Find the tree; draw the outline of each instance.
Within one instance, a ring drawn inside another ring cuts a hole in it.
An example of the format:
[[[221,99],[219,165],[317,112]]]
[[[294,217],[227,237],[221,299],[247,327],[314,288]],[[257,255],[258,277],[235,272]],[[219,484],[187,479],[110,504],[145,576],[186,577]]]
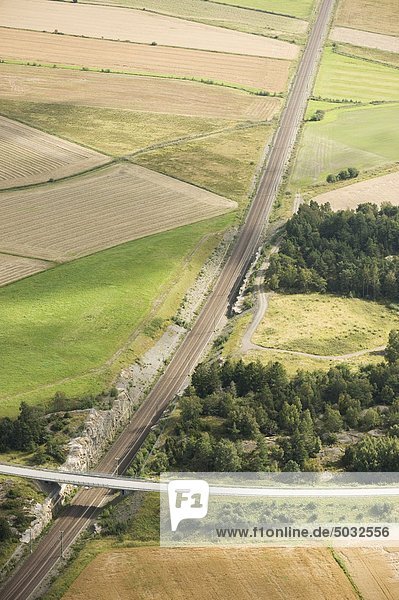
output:
[[[214,466],[216,471],[223,472],[236,472],[240,470],[241,466],[241,459],[238,453],[236,445],[230,440],[222,439],[215,445],[214,458]]]
[[[385,352],[385,357],[388,362],[392,364],[399,360],[399,330],[392,330],[389,335],[388,343]]]
[[[326,178],[327,183],[335,183],[337,181],[337,177],[333,174],[328,174]]]
[[[335,409],[334,410],[331,406],[327,406],[323,418],[323,427],[325,432],[330,433],[334,433],[342,430],[343,426],[343,420],[339,411]]]
[[[183,396],[180,402],[181,417],[183,426],[186,431],[197,428],[199,424],[199,419],[201,415],[202,411],[202,404],[199,398],[195,396]]]
[[[10,526],[6,518],[2,516],[0,518],[0,542],[5,542],[12,538],[12,531]]]

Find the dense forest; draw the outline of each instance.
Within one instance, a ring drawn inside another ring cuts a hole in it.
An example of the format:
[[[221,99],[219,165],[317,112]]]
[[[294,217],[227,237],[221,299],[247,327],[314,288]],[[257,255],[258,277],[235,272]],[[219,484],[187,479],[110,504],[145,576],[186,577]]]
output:
[[[399,332],[392,331],[384,361],[376,365],[368,365],[355,372],[343,364],[326,372],[299,372],[290,379],[281,363],[271,363],[265,366],[258,362],[245,363],[241,360],[199,365],[193,375],[191,386],[179,402],[180,419],[170,418],[168,434],[151,459],[151,468],[155,470],[176,470],[181,469],[205,471],[319,470],[321,466],[318,456],[321,447],[336,444],[338,432],[353,429],[366,433],[361,441],[347,449],[341,465],[351,470],[399,470]],[[372,430],[378,430],[384,436],[375,438],[366,434]]]
[[[302,205],[297,213],[287,223],[285,237],[281,245],[279,253],[272,256],[266,275],[267,282],[271,289],[293,292],[329,292],[371,299],[397,299],[399,290],[399,208],[386,204],[379,209],[375,204],[362,204],[355,210],[345,210],[333,212],[328,204],[320,206],[314,201],[308,205]]]

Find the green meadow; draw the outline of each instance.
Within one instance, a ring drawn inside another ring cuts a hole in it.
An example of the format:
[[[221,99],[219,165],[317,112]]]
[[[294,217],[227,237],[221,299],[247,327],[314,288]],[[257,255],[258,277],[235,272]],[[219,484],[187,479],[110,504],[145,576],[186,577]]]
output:
[[[331,104],[332,110],[326,112],[324,119],[318,122],[309,122],[305,124],[300,141],[291,179],[291,184],[295,187],[301,187],[324,182],[328,173],[335,173],[344,168],[352,166],[357,168],[361,171],[385,166],[399,161],[399,104],[394,104],[339,108],[339,104]],[[312,113],[321,106],[317,103],[312,103],[308,110]]]
[[[310,15],[314,4],[314,0],[234,0],[218,0],[220,3],[233,5],[243,7],[289,15],[304,19],[308,18]]]
[[[232,214],[138,240],[68,263],[0,289],[0,342],[2,350],[0,373],[0,416],[15,414],[22,399],[37,403],[47,401],[58,389],[72,396],[99,392],[110,386],[121,365],[103,367],[115,352],[127,343],[131,335],[149,314],[157,299],[165,296],[169,311],[163,310],[162,318],[165,324],[172,317],[187,288],[194,279],[205,259],[204,252],[196,251],[203,237],[222,231],[232,222]],[[180,287],[178,297],[172,292],[175,286]],[[169,294],[175,297],[168,305]],[[207,254],[212,249],[208,243]]]
[[[332,47],[328,47],[324,50],[314,91],[314,96],[320,96],[325,99],[346,99],[365,102],[376,101],[399,101],[399,75],[397,69],[389,66],[342,55],[333,51]]]

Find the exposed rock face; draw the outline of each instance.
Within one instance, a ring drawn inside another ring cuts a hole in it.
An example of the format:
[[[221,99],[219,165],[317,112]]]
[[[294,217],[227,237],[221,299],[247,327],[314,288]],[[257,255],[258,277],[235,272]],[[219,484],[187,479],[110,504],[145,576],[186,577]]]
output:
[[[118,394],[114,401],[111,409],[107,410],[90,409],[82,434],[68,442],[68,455],[66,461],[61,465],[60,470],[77,471],[87,471],[100,459],[108,444],[112,442],[119,430],[128,423],[141,400],[156,377],[160,373],[175,350],[181,337],[186,331],[183,327],[172,324],[154,346],[143,357],[140,361],[123,370],[117,384]],[[70,493],[74,486],[65,485],[61,487],[60,495],[64,497]]]
[[[49,496],[44,500],[43,504],[37,503],[32,507],[32,511],[35,516],[34,520],[32,521],[30,527],[22,533],[20,539],[22,543],[29,543],[32,536],[32,540],[39,536],[43,530],[52,519],[53,497]]]

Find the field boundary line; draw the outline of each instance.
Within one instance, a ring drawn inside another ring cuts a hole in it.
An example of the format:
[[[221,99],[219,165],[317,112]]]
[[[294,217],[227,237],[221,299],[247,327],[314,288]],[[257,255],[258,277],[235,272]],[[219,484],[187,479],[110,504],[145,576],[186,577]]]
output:
[[[366,57],[362,57],[351,54],[348,51],[347,53],[341,50],[337,47],[339,43],[344,44],[344,42],[333,42],[332,49],[333,53],[350,58],[356,60],[368,62],[388,67],[388,68],[399,69],[399,65],[394,65],[390,63],[384,62],[384,61]],[[370,48],[353,44],[345,43],[348,45],[353,47],[372,51],[373,50],[379,50],[379,49]],[[385,52],[389,52],[384,50],[379,51]],[[391,54],[396,54],[395,52],[391,52]]]
[[[330,548],[331,554],[334,560],[338,565],[345,575],[359,599],[360,600],[365,600],[364,596],[363,596],[349,571],[343,558],[339,555],[337,553],[334,548]]]
[[[228,127],[207,133],[192,135],[194,136],[187,136],[173,140],[164,142],[143,148],[123,156],[124,158],[129,160],[135,156],[151,152],[152,151],[165,148],[165,147],[182,145],[190,142],[209,138],[210,137],[216,137],[225,133],[231,133],[242,130],[255,128],[259,126],[270,126],[273,121],[257,121],[259,122],[243,123],[233,127]],[[202,187],[195,184],[191,184],[197,187]]]

